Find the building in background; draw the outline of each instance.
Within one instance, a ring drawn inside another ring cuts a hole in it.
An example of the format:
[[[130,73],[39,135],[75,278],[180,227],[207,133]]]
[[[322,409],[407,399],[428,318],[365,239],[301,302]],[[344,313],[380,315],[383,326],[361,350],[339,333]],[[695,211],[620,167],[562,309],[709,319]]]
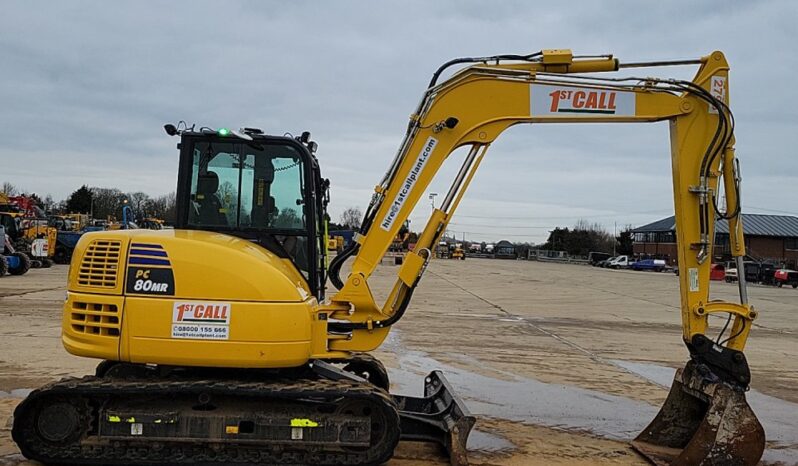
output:
[[[798,260],[798,217],[778,215],[742,214],[743,229],[747,254],[751,259],[785,265],[794,269]],[[667,260],[670,265],[675,265],[677,258],[675,218],[673,216],[633,229],[634,238],[633,249],[635,256],[661,258]],[[731,259],[728,224],[727,220],[717,220],[716,226],[715,242],[712,261],[720,263]]]
[[[513,244],[506,240],[502,240],[495,244],[494,251],[494,257],[498,259],[517,259],[518,255],[517,256],[516,248]]]

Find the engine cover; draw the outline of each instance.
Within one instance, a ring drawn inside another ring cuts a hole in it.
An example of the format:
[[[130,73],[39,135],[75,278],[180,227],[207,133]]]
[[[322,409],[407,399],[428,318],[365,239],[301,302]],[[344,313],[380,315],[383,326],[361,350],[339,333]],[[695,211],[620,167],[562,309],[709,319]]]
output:
[[[75,248],[63,318],[63,344],[69,352],[81,356],[153,364],[224,367],[290,367],[305,364],[311,353],[311,328],[317,303],[299,272],[288,261],[253,243],[221,233],[181,230],[122,230],[86,233]]]

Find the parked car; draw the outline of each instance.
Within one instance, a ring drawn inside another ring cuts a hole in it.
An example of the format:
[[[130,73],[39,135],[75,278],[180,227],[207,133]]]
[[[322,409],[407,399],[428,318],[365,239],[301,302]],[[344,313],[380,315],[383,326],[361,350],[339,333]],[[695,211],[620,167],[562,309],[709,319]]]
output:
[[[798,288],[798,271],[787,269],[780,269],[774,272],[774,278],[775,282],[778,287],[782,287],[785,285],[789,285],[794,288]]]
[[[628,268],[631,262],[628,256],[624,255],[620,255],[610,260],[607,265],[608,268],[617,269],[624,268]]]
[[[616,258],[618,256],[614,256],[600,261],[595,265],[602,268],[607,268],[610,262]]]
[[[604,268],[608,268],[610,262],[616,258],[618,256],[614,256],[598,262],[597,265],[599,267]]]
[[[611,254],[604,253],[598,252],[590,252],[588,256],[588,262],[593,266],[600,266],[600,264],[606,261],[611,258]]]
[[[662,272],[667,266],[665,260],[659,259],[644,259],[632,263],[628,266],[633,270],[639,271],[650,270],[657,272]]]

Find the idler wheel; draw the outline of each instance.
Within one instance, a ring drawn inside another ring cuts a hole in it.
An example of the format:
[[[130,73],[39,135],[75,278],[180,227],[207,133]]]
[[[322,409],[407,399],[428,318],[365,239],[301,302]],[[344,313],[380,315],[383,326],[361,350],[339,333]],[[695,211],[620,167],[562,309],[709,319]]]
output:
[[[78,436],[81,431],[81,424],[80,415],[76,407],[66,402],[60,402],[45,407],[41,411],[38,416],[36,424],[36,429],[38,433],[44,440],[54,443],[64,443]]]

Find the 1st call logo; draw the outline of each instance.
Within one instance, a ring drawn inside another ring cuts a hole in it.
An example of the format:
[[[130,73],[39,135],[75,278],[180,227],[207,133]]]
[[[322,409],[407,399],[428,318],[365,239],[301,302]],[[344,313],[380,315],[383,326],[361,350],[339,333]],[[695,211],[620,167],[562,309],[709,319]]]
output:
[[[126,285],[126,292],[136,294],[174,295],[174,279],[172,270],[164,268],[128,267],[128,271]]]

